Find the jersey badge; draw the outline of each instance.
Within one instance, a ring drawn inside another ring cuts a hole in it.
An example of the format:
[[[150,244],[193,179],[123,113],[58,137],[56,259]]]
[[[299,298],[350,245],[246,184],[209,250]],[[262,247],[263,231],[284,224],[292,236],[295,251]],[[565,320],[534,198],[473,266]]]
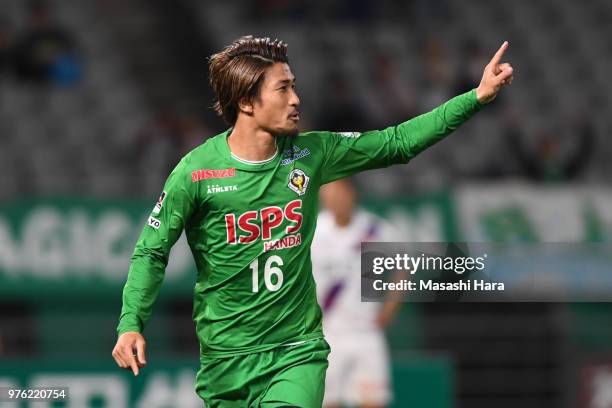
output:
[[[310,177],[305,174],[302,170],[296,168],[291,171],[289,178],[288,187],[295,192],[300,196],[304,195],[306,191],[309,181]]]

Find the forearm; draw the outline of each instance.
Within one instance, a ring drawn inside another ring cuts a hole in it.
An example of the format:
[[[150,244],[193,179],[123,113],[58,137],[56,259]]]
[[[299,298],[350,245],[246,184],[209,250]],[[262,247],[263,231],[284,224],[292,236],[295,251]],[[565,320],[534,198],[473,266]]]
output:
[[[494,100],[501,88],[511,83],[513,79],[513,68],[507,63],[501,63],[501,59],[508,46],[508,42],[504,42],[485,69],[479,87],[456,97],[428,113],[419,116],[406,122],[385,129],[352,134],[348,137],[344,133],[321,132],[326,138],[323,143],[324,157],[320,181],[324,184],[358,172],[407,162],[424,150],[442,139],[470,118],[486,104]]]
[[[165,259],[160,259],[152,254],[148,254],[137,251],[132,259],[127,281],[123,291],[123,303],[120,320],[117,330],[119,335],[120,334],[130,331],[142,332],[150,316],[153,305],[158,295],[163,280],[165,267],[167,262]]]
[[[186,161],[182,159],[164,185],[163,192],[142,231],[133,254],[126,284],[123,291],[123,303],[120,320],[117,330],[120,334],[130,331],[142,332],[150,316],[152,308],[160,290],[171,249],[180,236],[184,228],[185,220],[190,218],[195,208],[195,193],[189,170],[184,169]]]
[[[402,162],[406,162],[424,150],[442,139],[456,129],[462,124],[469,119],[484,106],[478,102],[476,95],[476,89],[455,97],[429,112],[416,117],[393,128],[395,135],[402,147]]]

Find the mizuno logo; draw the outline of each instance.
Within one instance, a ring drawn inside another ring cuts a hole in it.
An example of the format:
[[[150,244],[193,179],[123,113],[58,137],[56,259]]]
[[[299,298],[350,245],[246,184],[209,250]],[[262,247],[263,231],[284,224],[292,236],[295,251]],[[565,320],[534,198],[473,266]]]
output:
[[[236,173],[236,168],[230,168],[228,169],[206,169],[194,170],[191,174],[192,178],[192,182],[196,182],[207,179],[224,178],[234,177]]]

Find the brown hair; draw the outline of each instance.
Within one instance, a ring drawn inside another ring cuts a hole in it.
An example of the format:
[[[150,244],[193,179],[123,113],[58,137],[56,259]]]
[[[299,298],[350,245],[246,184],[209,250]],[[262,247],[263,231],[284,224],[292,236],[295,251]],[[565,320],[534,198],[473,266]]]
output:
[[[216,101],[212,108],[230,125],[235,124],[238,116],[240,99],[247,98],[250,102],[257,96],[264,79],[265,70],[276,62],[288,63],[287,44],[277,39],[272,41],[268,38],[255,38],[251,35],[240,37],[220,52],[213,55],[209,58],[209,77],[210,83],[216,96]]]

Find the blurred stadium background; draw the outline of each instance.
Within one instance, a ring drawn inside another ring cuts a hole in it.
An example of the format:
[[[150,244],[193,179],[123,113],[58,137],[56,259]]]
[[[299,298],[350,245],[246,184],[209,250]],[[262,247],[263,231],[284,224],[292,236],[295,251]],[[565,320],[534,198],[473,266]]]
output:
[[[612,233],[610,74],[612,70],[612,3],[606,0],[473,1],[273,0],[207,2],[195,0],[69,0],[36,1],[0,0],[0,385],[31,386],[56,383],[71,385],[74,407],[198,407],[191,385],[199,356],[190,313],[194,268],[184,240],[174,249],[165,284],[147,331],[149,366],[137,380],[115,368],[111,358],[122,287],[135,241],[168,173],[185,152],[226,128],[210,108],[213,97],[207,83],[206,57],[241,35],[271,36],[286,40],[302,103],[302,129],[353,131],[381,128],[403,121],[477,85],[484,65],[504,39],[511,43],[506,59],[514,65],[516,81],[491,106],[445,141],[416,158],[410,165],[365,173],[356,178],[365,206],[390,219],[402,229],[407,241],[597,242],[610,240]],[[396,407],[612,407],[612,304],[602,303],[447,304],[406,304],[388,334],[392,349]],[[19,406],[0,402],[0,408]]]

